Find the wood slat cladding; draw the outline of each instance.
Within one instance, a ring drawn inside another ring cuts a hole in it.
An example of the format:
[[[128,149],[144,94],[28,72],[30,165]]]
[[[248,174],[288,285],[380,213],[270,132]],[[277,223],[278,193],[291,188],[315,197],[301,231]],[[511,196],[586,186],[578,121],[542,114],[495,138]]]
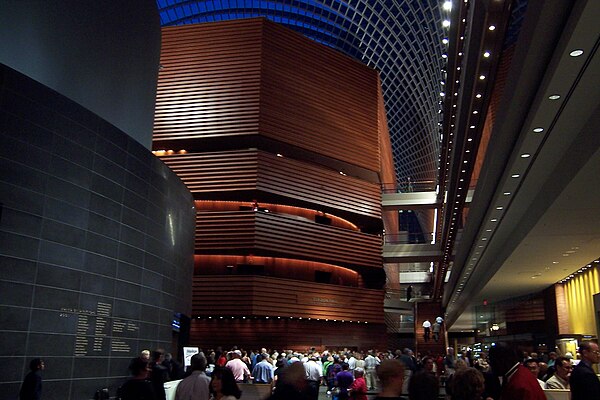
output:
[[[317,209],[324,207],[335,210],[341,210],[378,219],[381,218],[381,193],[379,185],[348,176],[344,176],[333,170],[285,157],[279,157],[273,154],[254,149],[245,150],[194,154],[177,154],[160,157],[170,168],[176,172],[196,197],[201,199],[210,194],[214,198],[219,193],[235,191],[250,191],[257,190],[301,202]]]
[[[380,169],[377,117],[378,99],[378,75],[376,71],[332,49],[324,47],[290,30],[269,21],[265,21],[263,47],[263,64],[261,86],[261,110],[260,129],[262,134],[375,171]],[[340,146],[341,142],[349,145]]]
[[[353,288],[335,285],[312,283],[281,278],[231,275],[233,276],[195,276],[193,280],[193,305],[192,316],[214,317],[227,316],[247,317],[260,316],[313,319],[362,322],[375,323],[384,323],[383,301],[385,291],[360,288]]]
[[[307,285],[315,282],[333,284],[351,287],[362,287],[363,283],[359,278],[359,274],[355,271],[335,265],[311,261],[272,257],[244,256],[210,255],[194,255],[194,275],[249,275],[243,268],[253,265],[260,265],[262,275],[304,281]],[[320,279],[329,279],[328,281],[316,280],[320,273]]]
[[[199,139],[214,136],[232,136],[258,133],[261,68],[261,56],[262,24],[249,20],[214,24],[189,25],[162,28],[161,62],[157,91],[154,130],[154,143],[169,139],[195,138]]]
[[[251,19],[163,28],[161,59],[157,93],[154,132],[154,148],[160,148],[162,143],[171,145],[178,140],[182,141],[223,138],[222,146],[236,147],[234,137],[258,135],[375,172],[379,171],[380,165],[377,111],[378,105],[378,76],[377,72],[346,56],[265,19]]]
[[[364,350],[371,349],[385,349],[387,345],[386,329],[384,324],[363,324],[300,320],[283,319],[192,319],[190,330],[190,345],[205,349],[213,349],[220,345],[225,349],[237,346],[247,350],[265,347],[276,349],[291,349],[303,352],[313,347],[320,351],[327,349],[332,350],[340,350],[346,347]]]
[[[271,213],[248,211],[200,211],[196,214],[196,239],[195,246],[197,254],[239,254],[274,255],[282,257],[333,263],[351,268],[362,267],[382,269],[382,254],[381,237],[335,227],[327,226],[289,216]]]
[[[537,320],[542,320],[546,319],[544,307],[544,303],[542,298],[536,298],[534,299],[528,300],[520,302],[517,307],[510,308],[505,311],[505,320],[508,322],[515,322]]]

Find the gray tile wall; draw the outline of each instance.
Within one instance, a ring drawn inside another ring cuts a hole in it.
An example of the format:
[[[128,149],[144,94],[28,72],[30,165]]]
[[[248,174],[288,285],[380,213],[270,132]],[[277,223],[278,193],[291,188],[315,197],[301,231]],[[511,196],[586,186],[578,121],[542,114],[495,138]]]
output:
[[[195,222],[192,196],[176,175],[139,143],[90,112],[53,91],[0,64],[0,399],[15,399],[31,358],[40,357],[45,360],[43,399],[91,399],[98,388],[109,387],[112,395],[128,375],[127,364],[140,350],[161,347],[173,352],[171,322],[174,311],[190,315],[191,305],[191,284]]]

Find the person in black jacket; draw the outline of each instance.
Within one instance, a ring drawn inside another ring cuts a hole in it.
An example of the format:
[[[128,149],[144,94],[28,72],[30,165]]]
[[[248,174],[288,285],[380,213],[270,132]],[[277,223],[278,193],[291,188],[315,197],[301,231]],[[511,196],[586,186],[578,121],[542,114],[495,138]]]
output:
[[[42,381],[41,372],[45,367],[43,360],[37,358],[30,361],[30,372],[26,376],[21,387],[19,394],[19,400],[40,400],[42,396]]]
[[[156,394],[152,382],[148,381],[149,365],[146,360],[139,358],[134,358],[129,367],[132,377],[123,384],[118,390],[117,399],[122,400],[158,400],[158,396]]]
[[[600,399],[600,382],[591,365],[600,363],[600,351],[597,343],[591,342],[583,342],[579,348],[579,352],[582,358],[578,365],[573,369],[569,380],[572,398],[571,400]]]

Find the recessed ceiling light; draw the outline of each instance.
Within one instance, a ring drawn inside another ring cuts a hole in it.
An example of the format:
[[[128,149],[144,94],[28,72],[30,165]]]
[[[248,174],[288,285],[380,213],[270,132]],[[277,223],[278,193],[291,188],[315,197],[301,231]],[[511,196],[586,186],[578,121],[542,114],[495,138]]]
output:
[[[485,75],[480,75],[479,79],[482,80],[484,80],[486,78]]]
[[[450,26],[450,22],[449,20],[445,20],[442,22],[442,26],[446,28]]]
[[[445,54],[442,54],[442,58],[444,59],[448,58],[447,54],[443,53]]]
[[[528,153],[524,153],[519,156],[522,158],[529,158],[531,155]]]
[[[478,111],[476,110],[472,112],[474,113],[472,114],[478,114]]]
[[[495,218],[489,220],[492,222],[496,222],[499,221]]]
[[[496,210],[502,210],[503,208],[503,206],[498,206],[497,205]]]
[[[511,178],[518,178],[521,176],[518,174],[515,174],[511,175]]]
[[[487,51],[483,53],[483,56],[486,58],[490,57],[491,53],[488,51]]]
[[[584,52],[583,50],[579,49],[569,52],[571,53],[568,54],[572,57],[576,57],[581,56]]]
[[[497,28],[493,25],[491,25],[487,28],[491,31],[493,31]]]
[[[551,262],[554,264],[558,264],[560,262],[556,261]]]
[[[449,42],[450,41],[446,38],[445,37],[442,41],[443,44],[448,44]]]
[[[492,229],[486,229],[486,232],[492,232]]]
[[[561,96],[557,94],[556,94],[549,96],[550,101],[551,100],[555,100],[560,99]]]
[[[506,196],[511,195],[511,192],[505,192],[502,194]]]
[[[544,132],[544,128],[540,127],[537,127],[533,129],[533,132],[538,133],[542,132],[543,130]]]
[[[475,127],[475,125],[471,125],[470,128],[470,129],[474,129]]]
[[[476,97],[476,98],[480,98],[483,96],[481,94],[477,94]]]
[[[487,239],[488,238],[484,237],[480,239],[483,241],[487,241]]]

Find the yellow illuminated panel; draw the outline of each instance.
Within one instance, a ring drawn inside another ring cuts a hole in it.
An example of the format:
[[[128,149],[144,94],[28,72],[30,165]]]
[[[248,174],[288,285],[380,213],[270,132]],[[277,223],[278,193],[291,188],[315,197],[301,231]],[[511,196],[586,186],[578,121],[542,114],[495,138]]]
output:
[[[577,275],[565,283],[567,304],[569,315],[569,323],[573,334],[596,335],[594,320],[595,322],[593,295],[600,293],[600,281],[599,268],[593,268],[585,272]]]

